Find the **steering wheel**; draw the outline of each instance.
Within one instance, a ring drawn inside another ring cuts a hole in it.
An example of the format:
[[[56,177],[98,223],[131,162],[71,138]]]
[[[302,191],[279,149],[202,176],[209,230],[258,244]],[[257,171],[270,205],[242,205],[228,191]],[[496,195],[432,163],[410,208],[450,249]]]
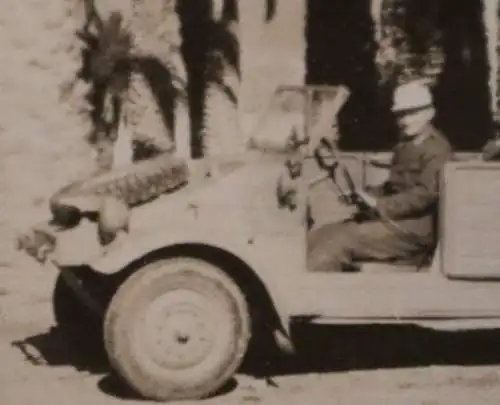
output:
[[[360,211],[365,212],[369,210],[373,210],[360,195],[354,182],[347,168],[341,164],[336,153],[336,149],[328,139],[323,137],[320,141],[314,152],[315,159],[319,167],[327,174],[316,180],[312,180],[315,182],[328,178],[333,182],[339,192],[340,198],[346,205],[356,205]],[[341,169],[348,190],[346,191],[341,188],[337,179],[337,171]]]

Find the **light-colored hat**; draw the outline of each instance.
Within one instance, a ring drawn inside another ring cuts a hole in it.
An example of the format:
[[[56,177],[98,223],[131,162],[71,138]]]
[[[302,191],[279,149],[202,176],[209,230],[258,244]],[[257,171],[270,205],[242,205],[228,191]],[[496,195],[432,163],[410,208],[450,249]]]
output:
[[[397,112],[418,108],[433,107],[433,98],[429,88],[419,81],[414,81],[412,82],[406,83],[397,87],[394,93],[392,111]]]

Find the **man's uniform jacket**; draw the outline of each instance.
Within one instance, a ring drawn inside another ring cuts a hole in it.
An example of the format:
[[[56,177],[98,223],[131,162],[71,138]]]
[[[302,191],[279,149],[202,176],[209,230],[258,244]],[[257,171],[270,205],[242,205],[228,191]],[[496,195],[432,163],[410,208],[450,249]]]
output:
[[[377,209],[386,216],[394,220],[401,221],[401,226],[429,241],[433,234],[433,220],[437,212],[437,206],[439,195],[439,175],[446,161],[450,159],[452,151],[448,140],[434,127],[430,126],[413,140],[400,142],[394,149],[394,153],[388,181],[373,191],[378,196],[377,203]]]

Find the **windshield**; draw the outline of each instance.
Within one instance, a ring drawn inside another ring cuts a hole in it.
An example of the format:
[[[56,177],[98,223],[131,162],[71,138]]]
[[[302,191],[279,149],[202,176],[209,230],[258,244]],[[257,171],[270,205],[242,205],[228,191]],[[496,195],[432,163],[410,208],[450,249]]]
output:
[[[252,146],[263,151],[284,152],[290,136],[295,133],[299,140],[310,139],[310,147],[314,147],[321,137],[337,138],[337,115],[349,95],[347,88],[336,86],[281,86],[273,93],[266,111],[252,132],[251,141]]]
[[[280,151],[284,149],[288,139],[295,129],[300,137],[304,136],[306,96],[304,92],[291,89],[277,89],[272,96],[265,112],[252,132],[251,141],[256,148],[265,151]]]

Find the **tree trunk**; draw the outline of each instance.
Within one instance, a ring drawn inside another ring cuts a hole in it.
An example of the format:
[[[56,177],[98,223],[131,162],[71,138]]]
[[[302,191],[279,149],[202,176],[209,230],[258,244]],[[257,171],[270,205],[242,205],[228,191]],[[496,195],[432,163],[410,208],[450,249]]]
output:
[[[214,0],[212,10],[212,21],[210,25],[208,58],[207,63],[207,83],[204,122],[202,133],[204,155],[208,156],[221,155],[226,155],[243,151],[246,145],[239,127],[238,105],[240,85],[239,70],[240,59],[239,36],[238,0]]]
[[[500,34],[498,21],[499,15],[499,0],[482,0],[483,6],[483,23],[485,28],[487,48],[489,75],[488,82],[490,93],[490,107],[492,115],[496,123],[500,122],[500,118],[498,115],[498,109],[500,101],[500,97],[498,85],[499,75],[499,61],[500,53],[498,52],[499,46],[499,34]]]
[[[190,141],[191,157],[198,158],[203,155],[202,135],[203,131],[204,123],[206,85],[206,72],[209,44],[208,35],[211,21],[212,11],[212,5],[210,1],[188,0],[177,0],[177,4],[176,11],[181,24],[181,29],[182,43],[181,52],[185,62],[187,81],[187,96],[189,105],[190,127]]]

